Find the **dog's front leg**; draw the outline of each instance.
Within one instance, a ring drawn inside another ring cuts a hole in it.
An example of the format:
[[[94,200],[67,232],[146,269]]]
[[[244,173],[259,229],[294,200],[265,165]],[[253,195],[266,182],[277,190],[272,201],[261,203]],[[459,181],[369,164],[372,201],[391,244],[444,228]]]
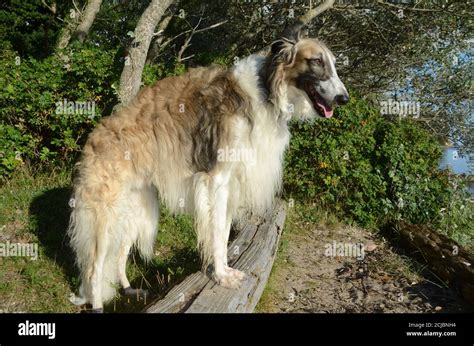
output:
[[[229,239],[230,227],[228,208],[229,200],[229,178],[230,174],[220,170],[218,174],[199,173],[195,178],[195,220],[197,231],[198,243],[205,266],[212,263],[214,268],[214,278],[221,286],[229,288],[239,288],[245,276],[243,272],[229,267],[227,261],[227,244]]]
[[[221,286],[234,289],[239,288],[246,275],[242,272],[228,266],[227,257],[227,252],[230,230],[230,226],[228,209],[229,205],[229,178],[228,174],[221,173],[211,177],[210,191],[211,191],[211,202],[210,207],[212,224],[213,240],[212,248],[214,268],[214,275],[216,280]]]

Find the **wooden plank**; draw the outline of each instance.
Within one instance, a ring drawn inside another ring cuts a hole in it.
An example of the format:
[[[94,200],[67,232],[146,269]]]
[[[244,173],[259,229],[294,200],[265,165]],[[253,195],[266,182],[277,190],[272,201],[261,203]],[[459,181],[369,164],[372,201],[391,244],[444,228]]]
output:
[[[209,279],[201,272],[196,272],[187,277],[183,282],[171,289],[165,297],[150,304],[144,311],[147,313],[165,313],[163,312],[174,313],[183,312],[196,296],[199,294],[209,281]]]
[[[252,312],[259,300],[269,276],[277,250],[282,229],[284,224],[286,213],[285,205],[282,201],[278,201],[273,208],[266,213],[262,221],[258,223],[249,221],[238,234],[236,238],[228,247],[229,263],[232,267],[243,271],[248,275],[239,290],[227,289],[219,286],[202,272],[197,272],[189,276],[180,284],[174,287],[165,297],[150,304],[144,311],[148,313],[177,312],[195,313],[210,312]]]

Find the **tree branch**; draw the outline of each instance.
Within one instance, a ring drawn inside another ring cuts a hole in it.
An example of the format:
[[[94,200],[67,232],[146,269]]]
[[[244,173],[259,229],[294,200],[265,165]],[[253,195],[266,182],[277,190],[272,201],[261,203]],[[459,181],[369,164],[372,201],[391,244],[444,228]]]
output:
[[[397,5],[392,3],[388,3],[382,0],[377,0],[377,3],[390,7],[398,9],[413,11],[426,12],[450,12],[449,10],[442,8],[444,9],[436,9],[422,8],[410,7]]]
[[[161,49],[165,35],[164,37],[164,32],[168,26],[170,22],[173,17],[173,14],[168,14],[170,15],[165,16],[160,22],[158,26],[158,31],[153,34],[154,39],[147,55],[146,64],[149,64],[153,62],[156,58]],[[156,38],[154,37],[157,36]]]
[[[57,45],[57,49],[63,49],[67,47],[72,39],[77,38],[82,43],[84,39],[89,31],[101,6],[102,0],[89,0],[84,10],[80,11],[74,0],[73,4],[76,10],[75,16],[69,22],[68,20],[66,26],[62,29]]]
[[[299,17],[299,21],[306,25],[310,22],[316,17],[325,11],[333,7],[335,0],[327,0],[323,2],[323,3],[316,7],[307,11],[303,16]]]
[[[197,25],[192,29],[185,32],[190,32],[190,34],[185,41],[185,42],[180,49],[177,59],[179,63],[186,59],[189,59],[191,56],[185,58],[181,58],[184,52],[190,45],[190,41],[191,41],[194,34],[213,29],[220,26],[224,24],[229,20],[225,20],[202,29],[197,29],[201,23],[202,17],[199,20]]]
[[[45,0],[42,0],[42,4],[47,8],[55,15],[56,15],[57,10],[56,6],[56,2],[53,2],[51,6],[48,5]]]

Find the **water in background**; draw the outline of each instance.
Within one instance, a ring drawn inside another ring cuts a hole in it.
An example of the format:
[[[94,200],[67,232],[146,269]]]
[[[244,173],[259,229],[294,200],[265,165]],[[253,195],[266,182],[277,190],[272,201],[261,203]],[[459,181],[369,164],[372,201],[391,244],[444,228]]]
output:
[[[450,167],[452,171],[456,174],[465,174],[474,175],[474,162],[469,162],[469,156],[460,156],[456,147],[445,147],[443,150],[443,155],[440,162],[439,167],[440,169],[444,169]],[[469,189],[470,193],[474,196],[474,183],[470,182]]]

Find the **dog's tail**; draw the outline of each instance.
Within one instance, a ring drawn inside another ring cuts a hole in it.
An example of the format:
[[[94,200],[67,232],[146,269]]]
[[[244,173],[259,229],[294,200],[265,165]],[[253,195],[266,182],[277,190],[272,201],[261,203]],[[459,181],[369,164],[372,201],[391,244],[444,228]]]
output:
[[[76,262],[80,271],[81,285],[79,289],[79,296],[71,297],[71,301],[76,305],[80,305],[88,302],[92,302],[92,281],[94,272],[98,267],[98,261],[100,261],[100,256],[105,256],[102,268],[102,275],[97,276],[97,280],[101,280],[101,296],[102,302],[107,302],[114,298],[116,291],[116,285],[118,281],[118,259],[120,248],[120,241],[117,239],[107,239],[110,235],[114,227],[112,215],[110,215],[110,210],[105,209],[88,208],[81,199],[70,199],[74,205],[71,215],[68,232],[71,241],[71,245],[76,255]]]

